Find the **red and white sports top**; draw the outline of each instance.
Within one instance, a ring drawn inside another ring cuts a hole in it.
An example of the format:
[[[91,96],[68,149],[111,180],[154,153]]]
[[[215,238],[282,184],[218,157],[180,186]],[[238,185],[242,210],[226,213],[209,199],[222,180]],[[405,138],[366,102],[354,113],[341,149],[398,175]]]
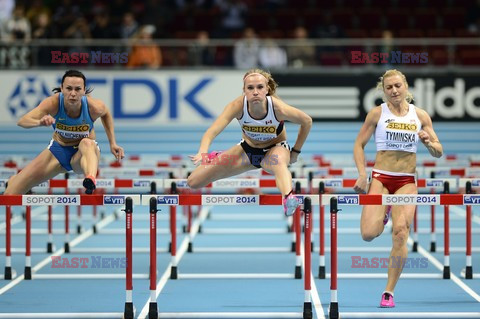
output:
[[[410,103],[408,112],[405,116],[401,117],[394,115],[389,109],[386,103],[381,104],[382,112],[376,127],[375,135],[375,139],[377,151],[387,150],[400,151],[415,153],[417,152],[417,145],[419,140],[418,133],[421,129],[421,123],[417,115],[415,106]]]
[[[283,130],[284,122],[277,119],[274,112],[273,103],[271,96],[267,96],[267,112],[266,116],[262,119],[255,119],[249,114],[248,109],[248,103],[246,97],[244,97],[243,113],[242,117],[238,120],[241,127],[245,135],[249,137],[250,139],[261,142],[266,142],[272,140],[278,136]]]

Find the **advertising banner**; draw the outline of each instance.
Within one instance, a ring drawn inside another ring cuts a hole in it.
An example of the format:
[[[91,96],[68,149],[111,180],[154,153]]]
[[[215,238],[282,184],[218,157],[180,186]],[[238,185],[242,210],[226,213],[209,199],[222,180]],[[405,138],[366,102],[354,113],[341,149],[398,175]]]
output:
[[[110,109],[116,122],[120,124],[160,124],[164,125],[191,124],[208,124],[218,116],[229,102],[242,94],[244,70],[234,71],[134,71],[92,70],[84,70],[88,81],[87,85],[94,87],[92,97],[103,100]],[[278,95],[289,104],[305,111],[317,121],[363,121],[367,112],[375,105],[381,104],[382,93],[375,88],[378,75],[360,73],[354,74],[296,73],[274,73],[275,80],[279,83]],[[426,110],[434,121],[478,121],[480,117],[480,77],[473,75],[463,74],[450,74],[430,76],[408,76],[410,90],[415,98],[414,104]],[[59,86],[64,71],[33,71],[1,71],[0,76],[0,123],[14,124],[18,118],[39,104],[41,100],[50,95],[52,88]]]

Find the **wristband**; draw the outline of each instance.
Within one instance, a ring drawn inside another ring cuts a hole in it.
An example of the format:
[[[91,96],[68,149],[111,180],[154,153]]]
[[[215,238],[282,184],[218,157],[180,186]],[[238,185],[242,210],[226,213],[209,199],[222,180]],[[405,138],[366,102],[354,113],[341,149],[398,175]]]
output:
[[[301,152],[302,151],[296,150],[296,149],[292,147],[291,150],[293,152],[300,154]]]

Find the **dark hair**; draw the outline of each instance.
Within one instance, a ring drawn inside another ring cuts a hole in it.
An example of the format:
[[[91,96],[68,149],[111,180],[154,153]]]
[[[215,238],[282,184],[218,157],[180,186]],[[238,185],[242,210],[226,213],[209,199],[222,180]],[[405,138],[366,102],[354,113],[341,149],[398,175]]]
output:
[[[86,78],[85,75],[81,72],[77,70],[69,70],[67,71],[66,71],[62,78],[61,85],[60,87],[55,87],[57,88],[52,89],[52,92],[57,93],[61,92],[61,86],[63,86],[64,81],[66,77],[77,77],[82,78],[84,82],[84,85],[86,88],[86,94],[92,93],[93,89],[94,88],[86,87]]]

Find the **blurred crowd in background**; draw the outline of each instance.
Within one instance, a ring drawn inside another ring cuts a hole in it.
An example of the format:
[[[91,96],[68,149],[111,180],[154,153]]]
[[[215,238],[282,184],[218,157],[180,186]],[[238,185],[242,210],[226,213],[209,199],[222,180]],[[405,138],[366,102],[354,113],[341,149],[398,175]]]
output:
[[[480,34],[480,0],[254,0],[116,0],[106,1],[86,0],[82,1],[62,0],[0,0],[0,45],[4,48],[12,46],[19,50],[19,42],[23,42],[29,50],[26,54],[35,55],[31,60],[33,65],[51,66],[51,51],[56,49],[67,52],[86,52],[99,50],[103,52],[128,52],[127,68],[158,68],[162,66],[212,66],[235,67],[244,69],[256,66],[272,68],[351,65],[351,51],[388,52],[395,50],[417,53],[428,52],[428,64],[437,66],[456,65],[480,65],[480,45],[476,42]],[[318,45],[318,39],[350,39],[355,40],[364,39],[382,39],[381,43],[368,48],[353,41],[351,45],[333,46]],[[413,42],[408,45],[395,45],[396,39],[445,39],[451,40],[429,43]],[[93,40],[103,40],[113,39],[121,45],[100,45]],[[47,41],[53,39],[73,40],[67,45],[52,41],[50,45]],[[471,39],[462,45],[455,44],[454,39]],[[162,41],[174,39],[180,41],[170,45]],[[30,46],[38,40],[48,40],[40,45]]]

